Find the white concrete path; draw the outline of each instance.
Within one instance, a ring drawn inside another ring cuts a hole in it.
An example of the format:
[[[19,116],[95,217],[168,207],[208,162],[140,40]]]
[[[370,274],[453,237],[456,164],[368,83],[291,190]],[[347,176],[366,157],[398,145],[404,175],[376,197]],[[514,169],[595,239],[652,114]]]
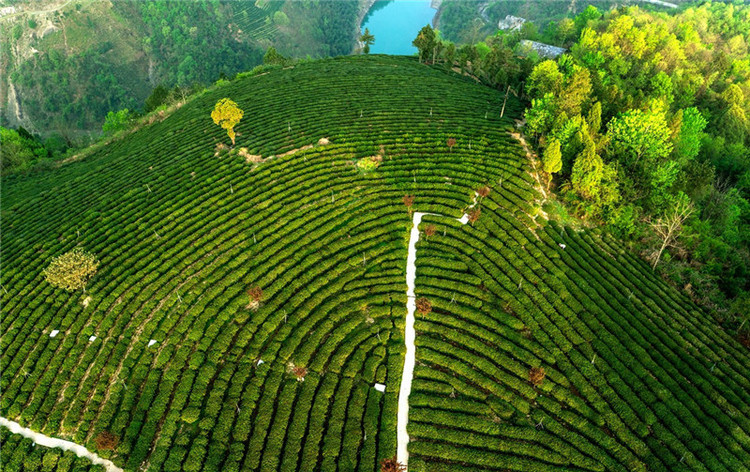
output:
[[[405,324],[405,342],[406,350],[404,366],[402,374],[398,401],[397,424],[397,461],[408,468],[408,462],[409,456],[407,447],[410,440],[407,431],[409,404],[408,400],[410,395],[415,363],[415,340],[416,334],[414,326],[416,305],[415,300],[416,254],[416,245],[420,237],[419,226],[423,215],[443,216],[432,213],[414,212],[413,217],[413,224],[410,234],[408,249],[406,273],[407,295],[407,312]],[[462,217],[456,220],[463,224],[468,222],[469,216],[465,213]],[[472,208],[476,205],[478,196],[475,192],[473,204],[468,208]]]
[[[71,451],[80,457],[84,457],[88,459],[94,464],[100,464],[104,466],[107,472],[125,472],[116,466],[110,461],[102,458],[82,446],[69,441],[51,437],[35,432],[30,429],[26,428],[15,422],[0,416],[0,425],[5,427],[15,434],[19,434],[32,440],[37,444],[47,447],[58,448]]]

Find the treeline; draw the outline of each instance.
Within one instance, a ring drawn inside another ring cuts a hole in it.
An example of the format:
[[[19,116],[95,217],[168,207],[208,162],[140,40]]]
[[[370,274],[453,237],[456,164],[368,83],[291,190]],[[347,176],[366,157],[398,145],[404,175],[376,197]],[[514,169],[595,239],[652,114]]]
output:
[[[523,25],[523,33],[534,37],[540,31],[547,32],[550,26],[563,19],[578,14],[590,4],[600,8],[605,9],[612,5],[612,1],[603,1],[591,0],[585,3],[567,2],[544,0],[532,0],[476,2],[468,2],[464,0],[444,0],[440,8],[440,17],[439,28],[444,38],[456,42],[473,44],[494,33],[497,29],[497,21],[509,15],[520,17],[529,21]]]
[[[35,168],[46,168],[52,161],[62,158],[71,147],[71,143],[59,135],[53,135],[43,140],[37,135],[33,135],[24,128],[12,129],[0,126],[0,174],[5,175],[11,172],[26,171]]]
[[[523,32],[508,32],[500,31],[475,44],[460,44],[442,39],[440,32],[427,25],[420,30],[412,44],[418,49],[420,62],[443,66],[471,76],[489,86],[505,89],[506,85],[517,88],[531,72],[533,68],[539,61],[539,56],[534,52],[526,54],[519,42],[526,37]]]
[[[525,114],[527,134],[535,138],[546,170],[554,175],[553,183],[567,207],[591,222],[604,224],[621,236],[640,242],[638,249],[696,301],[712,310],[735,328],[750,311],[750,65],[750,7],[721,3],[709,3],[673,14],[646,12],[636,7],[602,12],[591,6],[576,18],[553,25],[552,31],[566,30],[577,38],[569,53],[554,61],[543,61],[533,69],[524,87],[532,103]]]

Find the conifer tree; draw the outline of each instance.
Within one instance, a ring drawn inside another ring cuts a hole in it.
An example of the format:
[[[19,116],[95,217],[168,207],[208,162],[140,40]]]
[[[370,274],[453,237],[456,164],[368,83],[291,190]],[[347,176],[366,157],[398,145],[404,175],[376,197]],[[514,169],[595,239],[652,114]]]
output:
[[[364,32],[359,39],[363,44],[363,54],[369,54],[370,50],[370,47],[375,41],[374,35],[370,33],[367,27]]]

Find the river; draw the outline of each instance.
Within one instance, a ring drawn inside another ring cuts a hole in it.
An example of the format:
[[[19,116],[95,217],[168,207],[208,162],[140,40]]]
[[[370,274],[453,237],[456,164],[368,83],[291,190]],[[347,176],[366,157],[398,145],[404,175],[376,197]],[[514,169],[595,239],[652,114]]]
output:
[[[375,42],[371,47],[371,53],[398,55],[411,55],[417,53],[417,49],[412,44],[420,29],[426,25],[431,24],[436,11],[431,6],[431,0],[377,0],[370,9],[364,18],[361,28],[362,33],[366,27],[375,38]]]

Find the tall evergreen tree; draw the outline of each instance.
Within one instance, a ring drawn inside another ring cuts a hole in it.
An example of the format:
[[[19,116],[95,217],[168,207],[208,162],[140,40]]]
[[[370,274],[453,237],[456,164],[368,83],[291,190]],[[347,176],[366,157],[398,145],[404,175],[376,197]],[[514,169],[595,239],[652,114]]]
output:
[[[375,41],[374,35],[370,33],[367,27],[364,32],[359,39],[363,44],[363,50],[362,50],[364,54],[369,54],[370,50],[370,47]]]

